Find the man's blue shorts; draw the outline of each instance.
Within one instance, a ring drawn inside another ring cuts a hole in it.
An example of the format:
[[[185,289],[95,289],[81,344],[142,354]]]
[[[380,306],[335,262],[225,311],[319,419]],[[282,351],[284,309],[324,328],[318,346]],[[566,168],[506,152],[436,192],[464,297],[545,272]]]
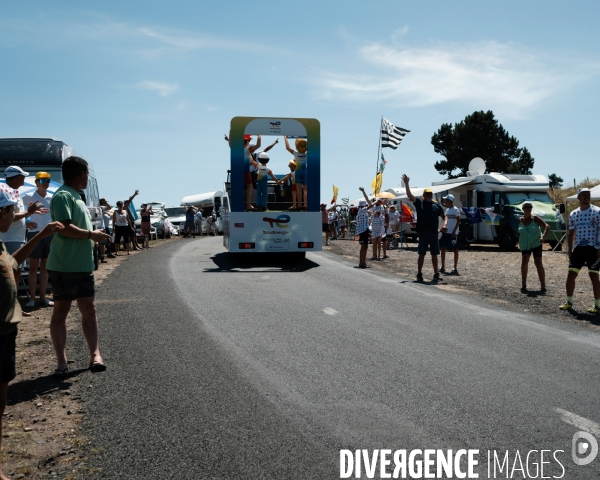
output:
[[[453,237],[452,239],[452,234],[445,232],[447,233],[442,233],[442,235],[440,241],[439,240],[440,247],[444,248],[444,246],[447,250],[447,251],[451,252],[458,248],[457,241],[457,236]]]
[[[418,232],[418,255],[426,255],[429,248],[431,255],[439,255],[440,251],[438,239],[438,232]]]

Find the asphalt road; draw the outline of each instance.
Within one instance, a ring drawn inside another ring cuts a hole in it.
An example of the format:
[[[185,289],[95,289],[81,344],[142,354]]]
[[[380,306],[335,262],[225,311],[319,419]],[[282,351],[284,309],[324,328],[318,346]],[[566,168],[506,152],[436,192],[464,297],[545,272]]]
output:
[[[97,301],[101,327],[101,350],[110,369],[82,386],[88,432],[101,452],[95,460],[106,478],[182,479],[233,478],[340,479],[340,450],[411,449],[477,449],[479,478],[488,478],[488,452],[508,461],[495,478],[534,478],[544,476],[573,479],[599,478],[600,456],[588,466],[577,466],[571,458],[573,434],[584,429],[600,441],[600,334],[585,328],[531,315],[520,315],[381,272],[360,270],[333,254],[310,254],[302,265],[261,260],[253,263],[233,264],[217,238],[176,241],[133,258],[110,275],[98,292]],[[83,348],[69,358],[86,358]]]

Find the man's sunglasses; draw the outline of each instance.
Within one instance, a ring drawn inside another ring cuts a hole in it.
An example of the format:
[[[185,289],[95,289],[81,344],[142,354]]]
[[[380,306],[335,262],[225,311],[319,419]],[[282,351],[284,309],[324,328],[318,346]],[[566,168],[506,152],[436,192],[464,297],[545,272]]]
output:
[[[50,180],[50,179],[38,179],[38,182],[41,184],[48,184],[49,186]]]

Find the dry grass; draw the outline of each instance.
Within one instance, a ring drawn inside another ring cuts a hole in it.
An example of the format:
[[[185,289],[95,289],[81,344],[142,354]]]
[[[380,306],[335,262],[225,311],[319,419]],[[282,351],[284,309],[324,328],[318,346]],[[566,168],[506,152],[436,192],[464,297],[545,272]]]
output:
[[[558,189],[550,190],[549,193],[555,204],[565,203],[565,198],[570,196],[576,194],[579,188],[592,188],[600,184],[600,179],[592,179],[586,178],[576,186],[566,187]],[[566,205],[567,209],[568,214],[573,210],[578,207],[577,202],[570,202]],[[600,202],[596,201],[591,202],[600,207]]]

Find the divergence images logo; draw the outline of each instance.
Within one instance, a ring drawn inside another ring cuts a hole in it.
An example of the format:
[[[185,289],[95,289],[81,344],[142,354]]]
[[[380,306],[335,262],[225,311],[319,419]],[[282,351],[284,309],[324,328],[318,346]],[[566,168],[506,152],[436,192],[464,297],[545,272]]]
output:
[[[290,220],[290,216],[288,215],[283,214],[275,218],[265,217],[264,216],[263,221],[267,221],[272,229],[274,224],[279,228],[287,228],[288,224]]]
[[[596,457],[598,453],[598,444],[594,436],[584,431],[579,431],[573,436],[572,443],[572,459],[576,465],[586,465],[592,462]]]

